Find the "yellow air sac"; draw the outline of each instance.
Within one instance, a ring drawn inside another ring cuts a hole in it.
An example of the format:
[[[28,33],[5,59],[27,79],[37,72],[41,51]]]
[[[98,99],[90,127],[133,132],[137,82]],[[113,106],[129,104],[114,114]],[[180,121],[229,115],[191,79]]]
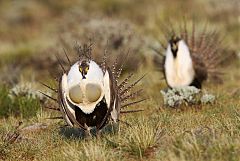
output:
[[[90,83],[86,85],[86,97],[89,102],[95,102],[100,98],[101,94],[101,87],[99,85],[95,84],[92,84]]]
[[[81,89],[79,85],[75,85],[77,86],[73,86],[69,91],[69,96],[72,102],[76,103],[79,104],[77,103],[82,103],[83,101],[83,94]]]

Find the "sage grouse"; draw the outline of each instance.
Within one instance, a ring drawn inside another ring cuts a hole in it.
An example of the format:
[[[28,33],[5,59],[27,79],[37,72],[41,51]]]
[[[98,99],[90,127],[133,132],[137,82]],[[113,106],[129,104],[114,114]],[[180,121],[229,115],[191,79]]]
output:
[[[207,31],[206,25],[200,33],[196,34],[194,22],[193,24],[191,33],[188,31],[186,23],[180,27],[180,33],[177,33],[173,30],[168,32],[167,39],[171,37],[167,45],[162,44],[165,50],[163,56],[164,54],[163,65],[163,71],[166,82],[168,86],[172,88],[176,87],[193,86],[200,89],[202,86],[203,81],[207,80],[207,78],[215,78],[219,80],[221,73],[218,68],[220,63],[224,60],[224,58],[219,51],[221,42],[219,36],[217,32],[211,32]]]
[[[63,73],[58,80],[58,88],[56,89],[44,84],[47,87],[58,93],[58,99],[52,98],[59,103],[59,109],[54,109],[62,112],[62,117],[70,127],[75,126],[85,130],[86,134],[91,135],[90,131],[94,126],[98,134],[103,127],[108,124],[111,119],[115,123],[121,120],[119,117],[121,113],[129,113],[141,111],[142,110],[122,110],[126,107],[144,101],[145,99],[137,100],[139,101],[129,102],[129,100],[134,99],[143,90],[138,90],[134,92],[130,92],[134,87],[143,77],[142,77],[131,84],[128,83],[133,74],[131,74],[120,83],[117,83],[122,71],[123,65],[122,62],[119,69],[115,69],[118,63],[117,58],[112,67],[108,67],[106,54],[104,54],[102,63],[100,65],[91,58],[92,49],[91,45],[78,46],[76,48],[79,55],[79,60],[72,64],[65,52],[65,54],[70,65],[68,70],[65,69],[59,58],[58,59],[60,65],[63,71]],[[46,95],[47,97],[51,98],[50,96]]]

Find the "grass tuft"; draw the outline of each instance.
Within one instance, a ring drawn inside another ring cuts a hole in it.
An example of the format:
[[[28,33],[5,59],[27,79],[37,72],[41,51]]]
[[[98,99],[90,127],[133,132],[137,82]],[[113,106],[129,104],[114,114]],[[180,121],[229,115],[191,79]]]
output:
[[[127,152],[131,155],[136,156],[140,158],[151,156],[151,154],[155,152],[155,150],[154,149],[158,147],[158,143],[161,136],[161,130],[158,122],[154,123],[149,120],[146,118],[140,118],[142,119],[138,119],[134,120],[135,125],[126,129],[124,132],[125,135],[120,139],[120,143],[119,143],[123,150]]]
[[[80,143],[81,142],[77,142],[74,146],[69,144],[66,145],[63,150],[63,153],[66,160],[71,160],[75,161],[80,160],[90,161],[97,160],[103,161],[120,160],[121,156],[122,155],[118,152],[114,151],[114,149],[108,149],[107,144],[104,140],[100,140],[94,139],[92,140],[86,140]]]
[[[0,105],[1,103],[0,110],[0,117],[8,117],[12,115],[17,116],[19,116],[23,118],[29,118],[35,116],[36,116],[38,109],[39,111],[41,106],[39,98],[33,97],[30,95],[31,96],[21,95],[15,95],[14,98],[11,94],[10,90],[5,86],[1,86],[0,89]]]

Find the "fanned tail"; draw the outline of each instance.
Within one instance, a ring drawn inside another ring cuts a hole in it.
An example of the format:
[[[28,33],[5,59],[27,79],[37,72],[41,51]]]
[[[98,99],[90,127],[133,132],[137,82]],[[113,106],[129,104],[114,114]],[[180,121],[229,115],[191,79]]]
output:
[[[222,41],[220,38],[219,34],[216,30],[212,31],[211,31],[207,29],[207,25],[205,24],[201,32],[197,35],[195,26],[197,25],[193,22],[192,21],[192,26],[191,33],[188,31],[186,22],[185,21],[184,28],[181,32],[182,34],[180,35],[184,35],[186,36],[182,38],[187,40],[186,41],[188,45],[193,58],[193,60],[195,64],[195,70],[197,71],[201,71],[207,74],[207,77],[205,77],[206,80],[208,76],[209,77],[219,77],[219,70],[218,68],[221,63],[224,59],[222,59],[223,57],[220,52]],[[201,70],[203,69],[202,65],[204,65],[204,70],[206,71]],[[189,40],[188,37],[192,37]]]
[[[222,44],[222,40],[219,35],[219,34],[220,33],[215,30],[210,30],[208,25],[206,22],[202,27],[202,29],[198,30],[197,31],[197,27],[198,25],[193,21],[192,20],[191,25],[188,24],[186,18],[185,19],[184,17],[182,22],[179,26],[178,33],[176,31],[178,30],[172,31],[173,30],[174,30],[172,26],[175,26],[170,23],[166,25],[163,31],[165,36],[165,38],[167,34],[169,40],[171,34],[173,34],[177,36],[179,36],[185,41],[189,48],[193,59],[194,64],[194,68],[197,74],[200,74],[200,80],[202,81],[207,79],[208,78],[220,78],[221,73],[219,68],[221,63],[229,56],[227,55],[223,55],[221,52]],[[165,44],[164,49],[168,46],[166,45]],[[161,45],[165,43],[160,42]]]

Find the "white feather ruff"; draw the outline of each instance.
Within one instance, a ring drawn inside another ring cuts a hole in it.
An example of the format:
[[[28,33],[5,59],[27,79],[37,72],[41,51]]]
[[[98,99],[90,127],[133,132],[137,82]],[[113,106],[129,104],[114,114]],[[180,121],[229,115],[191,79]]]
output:
[[[67,99],[74,105],[75,105],[80,108],[83,112],[88,114],[93,112],[98,103],[103,99],[104,95],[104,90],[103,86],[104,81],[103,72],[101,68],[93,61],[90,61],[89,66],[89,71],[87,72],[86,79],[82,79],[82,76],[79,70],[79,62],[75,63],[71,68],[68,73],[67,77],[67,81],[66,95]],[[77,96],[82,96],[81,101],[77,102],[71,99],[69,92],[72,88],[77,88],[76,92],[80,92],[82,93],[77,93]],[[90,101],[88,95],[92,96],[93,98],[97,97],[99,99],[92,101],[94,102]],[[96,95],[96,92],[99,92],[98,96],[93,96]],[[62,82],[62,83],[66,83],[66,82]]]
[[[186,44],[183,40],[180,40],[178,45],[178,49],[176,58],[174,58],[173,53],[172,53],[170,44],[168,45],[166,53],[166,57],[164,67],[166,78],[167,82],[170,87],[178,87],[187,86],[191,84],[194,78],[195,74],[191,57],[190,52]]]
[[[108,108],[110,108],[111,99],[111,95],[112,95],[110,87],[111,83],[110,80],[111,82],[110,78],[108,70],[107,70],[104,76],[104,89],[105,97]],[[116,100],[117,101],[115,97],[114,100],[112,108],[111,115],[111,116],[114,122],[117,122],[119,114],[116,108],[116,102],[117,104]]]
[[[106,71],[104,77],[104,90],[106,102],[108,106],[109,109],[110,104],[111,94],[110,87],[110,83],[109,74],[107,70]]]

